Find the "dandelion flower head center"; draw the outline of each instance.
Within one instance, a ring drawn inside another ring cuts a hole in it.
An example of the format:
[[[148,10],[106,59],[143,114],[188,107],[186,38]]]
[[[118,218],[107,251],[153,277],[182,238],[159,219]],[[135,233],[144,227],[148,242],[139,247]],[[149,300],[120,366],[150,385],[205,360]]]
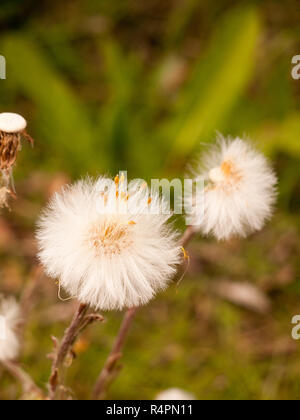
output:
[[[125,249],[129,247],[132,243],[132,230],[134,225],[133,221],[128,222],[119,220],[112,218],[108,219],[95,224],[91,227],[88,235],[88,239],[89,243],[93,248],[97,255],[105,254],[108,255],[119,254]]]
[[[215,187],[217,185],[225,187],[236,185],[241,179],[241,175],[239,171],[231,160],[224,160],[219,167],[216,167],[210,170],[209,174],[209,178],[211,182],[212,182]]]

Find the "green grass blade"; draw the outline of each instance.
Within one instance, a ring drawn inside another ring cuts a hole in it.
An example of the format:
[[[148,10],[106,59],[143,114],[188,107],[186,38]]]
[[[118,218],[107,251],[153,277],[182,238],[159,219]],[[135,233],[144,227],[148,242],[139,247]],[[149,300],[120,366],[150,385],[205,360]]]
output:
[[[177,132],[172,149],[170,157],[180,156],[186,156],[193,150],[200,139],[207,140],[216,130],[220,130],[230,112],[249,82],[252,72],[258,38],[260,33],[260,21],[255,9],[238,9],[226,17],[225,22],[221,26],[206,55],[200,59],[199,64],[183,98],[181,98],[179,123],[176,127]]]

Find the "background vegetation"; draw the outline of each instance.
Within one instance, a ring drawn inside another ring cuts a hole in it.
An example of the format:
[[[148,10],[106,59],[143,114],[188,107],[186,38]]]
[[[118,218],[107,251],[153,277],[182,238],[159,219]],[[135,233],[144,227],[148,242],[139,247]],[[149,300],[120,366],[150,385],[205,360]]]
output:
[[[246,240],[221,244],[205,239],[195,240],[189,249],[194,262],[179,287],[173,286],[139,313],[126,347],[121,374],[110,389],[108,398],[135,399],[151,399],[162,389],[177,386],[192,392],[199,398],[243,399],[298,398],[300,389],[300,344],[291,338],[291,317],[300,313],[299,244],[300,82],[291,78],[291,58],[299,52],[299,8],[296,0],[275,1],[193,0],[68,0],[62,1],[2,0],[0,12],[0,53],[7,59],[7,80],[0,82],[0,111],[19,112],[28,118],[30,132],[36,140],[34,150],[24,144],[15,173],[18,196],[10,211],[2,211],[0,218],[0,287],[2,292],[19,294],[32,275],[32,266],[36,264],[34,234],[36,218],[51,193],[67,181],[88,174],[109,173],[113,175],[120,170],[128,170],[128,176],[148,179],[165,176],[171,178],[185,172],[187,162],[194,161],[204,144],[213,140],[217,130],[225,134],[251,136],[256,144],[273,160],[279,176],[279,201],[275,217],[262,232]],[[55,285],[51,280],[43,278],[26,333],[26,342],[22,362],[41,387],[47,382],[50,362],[44,355],[52,351],[51,335],[60,336],[73,311],[73,303],[59,303]],[[73,388],[77,398],[86,399],[108,352],[121,318],[120,313],[107,313],[107,323],[90,328],[75,348],[78,358],[69,370],[67,384]],[[19,387],[4,371],[0,370],[0,399],[15,399],[18,395]]]

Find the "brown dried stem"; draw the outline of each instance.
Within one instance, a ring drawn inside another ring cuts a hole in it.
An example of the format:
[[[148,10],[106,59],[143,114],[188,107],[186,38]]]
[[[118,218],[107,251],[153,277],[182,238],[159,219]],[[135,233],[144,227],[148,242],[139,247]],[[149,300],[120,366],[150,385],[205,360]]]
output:
[[[137,311],[137,308],[131,308],[126,311],[124,318],[117,336],[112,349],[97,380],[93,393],[92,398],[95,400],[99,399],[105,392],[107,386],[109,381],[113,375],[115,371],[116,365],[118,361],[122,356],[122,351],[128,332],[133,321],[135,315]]]
[[[56,395],[56,391],[59,384],[59,369],[63,364],[66,357],[71,350],[80,330],[81,325],[84,320],[86,313],[88,308],[86,304],[80,304],[77,309],[72,320],[70,326],[66,330],[63,338],[61,343],[56,350],[53,361],[52,366],[51,373],[49,381],[50,389],[49,396],[50,400],[54,400]]]
[[[54,341],[55,350],[49,383],[49,399],[53,401],[56,397],[57,389],[59,385],[59,371],[60,367],[62,367],[67,356],[72,353],[72,348],[77,338],[83,331],[87,327],[91,324],[97,321],[104,322],[104,318],[99,314],[91,314],[85,315],[89,307],[85,304],[80,304],[77,309],[72,320],[70,326],[66,330],[63,338],[60,345],[55,337],[52,337],[53,343]]]
[[[191,240],[195,234],[196,232],[193,226],[188,226],[183,234],[182,238],[181,238],[180,242],[183,247],[187,245]]]

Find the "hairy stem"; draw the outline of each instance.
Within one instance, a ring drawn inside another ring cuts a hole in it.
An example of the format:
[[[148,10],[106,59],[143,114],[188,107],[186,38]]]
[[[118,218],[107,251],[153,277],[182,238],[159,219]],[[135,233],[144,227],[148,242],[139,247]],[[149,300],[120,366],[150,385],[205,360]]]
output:
[[[128,332],[133,321],[135,315],[137,311],[137,308],[131,308],[126,311],[124,318],[117,336],[112,349],[97,380],[93,393],[92,398],[95,400],[100,398],[104,393],[106,389],[108,383],[114,372],[116,365],[117,361],[122,357],[122,351]]]
[[[180,243],[182,246],[186,246],[191,240],[195,234],[196,232],[193,227],[194,226],[188,226],[184,232],[181,238]]]
[[[72,347],[79,333],[82,322],[83,322],[88,308],[86,304],[80,304],[77,309],[72,320],[70,326],[66,330],[63,338],[60,344],[57,349],[54,357],[51,371],[51,375],[49,380],[50,390],[50,400],[54,400],[56,395],[56,391],[59,383],[58,373],[59,375],[59,368],[62,366],[65,359]]]

